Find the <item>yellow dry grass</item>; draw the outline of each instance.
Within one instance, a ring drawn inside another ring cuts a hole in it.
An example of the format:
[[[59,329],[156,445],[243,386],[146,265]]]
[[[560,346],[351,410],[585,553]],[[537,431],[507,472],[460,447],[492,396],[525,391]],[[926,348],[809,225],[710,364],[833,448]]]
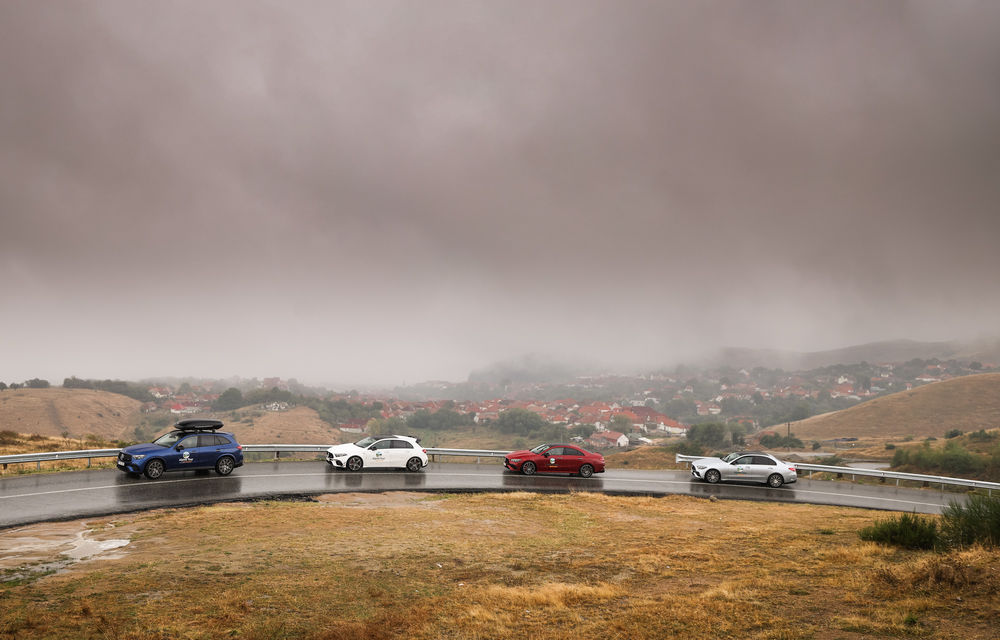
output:
[[[995,428],[1000,422],[1000,374],[991,373],[963,377],[932,384],[865,402],[845,410],[817,416],[792,424],[791,429],[802,440],[814,439],[818,440],[842,437],[863,437],[901,438],[907,436],[921,438],[931,436],[941,438],[949,430],[958,429],[964,432]]]
[[[879,514],[843,508],[739,502],[712,502],[691,497],[629,498],[580,493],[571,495],[505,494],[441,495],[393,493],[328,495],[316,502],[228,504],[106,518],[87,523],[95,537],[132,539],[123,557],[77,564],[60,573],[0,584],[0,638],[307,638],[321,640],[348,638],[485,639],[598,637],[636,639],[677,637],[804,638],[995,638],[1000,606],[1000,553],[978,549],[944,555],[901,551],[858,541],[856,530],[873,522]]]
[[[225,429],[235,434],[239,442],[247,444],[324,444],[331,445],[354,440],[358,438],[357,434],[346,434],[320,419],[318,413],[309,407],[301,406],[285,411],[273,412],[251,407],[232,412],[212,414],[225,422]]]
[[[131,439],[135,425],[139,422],[141,403],[125,396],[102,391],[79,389],[50,388],[46,389],[10,389],[0,392],[0,431],[7,430],[22,433],[31,433],[49,436],[60,436],[65,432],[79,439],[91,434],[107,440]]]

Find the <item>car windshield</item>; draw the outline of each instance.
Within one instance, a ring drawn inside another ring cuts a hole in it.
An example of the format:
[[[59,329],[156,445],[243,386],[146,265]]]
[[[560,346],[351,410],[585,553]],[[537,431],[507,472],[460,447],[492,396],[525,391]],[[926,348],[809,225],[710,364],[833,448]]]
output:
[[[729,454],[722,458],[723,461],[729,463],[731,462],[741,455],[739,452],[733,452]]]
[[[368,436],[354,443],[357,447],[366,448],[372,444],[378,441],[375,437]]]
[[[185,433],[180,431],[175,431],[166,434],[153,441],[154,444],[167,448],[172,447],[179,439],[185,435]]]
[[[550,446],[551,445],[545,444],[541,444],[530,450],[532,453],[539,454]]]

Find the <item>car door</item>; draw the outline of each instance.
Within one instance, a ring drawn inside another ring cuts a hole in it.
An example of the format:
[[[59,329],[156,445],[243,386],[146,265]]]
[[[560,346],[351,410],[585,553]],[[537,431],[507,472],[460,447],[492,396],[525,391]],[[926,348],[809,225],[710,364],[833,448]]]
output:
[[[563,447],[552,447],[543,453],[544,459],[538,465],[537,471],[542,472],[559,472],[562,464],[563,454]]]
[[[395,438],[392,442],[391,454],[392,452],[392,466],[400,468],[404,468],[407,462],[414,454],[414,447],[410,442]]]
[[[559,468],[560,472],[574,474],[578,473],[584,456],[582,452],[572,447],[563,447],[559,462]]]
[[[199,440],[199,465],[205,467],[213,468],[223,452],[230,444],[228,440],[221,436],[213,434],[203,434]]]
[[[375,443],[368,448],[366,466],[373,467],[389,467],[392,459],[392,439],[384,439]]]
[[[754,456],[754,470],[755,480],[761,482],[765,482],[770,475],[778,470],[775,461],[766,456]]]
[[[195,434],[183,438],[170,450],[166,457],[166,465],[167,469],[193,469],[198,467],[199,449],[199,435]]]
[[[723,473],[724,479],[731,480],[748,481],[752,479],[753,469],[753,456],[741,456],[732,462],[726,470],[729,474]]]

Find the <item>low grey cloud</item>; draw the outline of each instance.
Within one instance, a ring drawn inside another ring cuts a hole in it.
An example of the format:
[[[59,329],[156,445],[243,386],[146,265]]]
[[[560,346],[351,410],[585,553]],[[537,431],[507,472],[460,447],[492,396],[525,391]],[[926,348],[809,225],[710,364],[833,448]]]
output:
[[[953,339],[996,332],[1000,227],[1000,6],[983,2],[305,2],[100,2],[0,4],[0,269],[3,279],[0,379],[174,375],[295,376],[311,382],[394,384],[431,378],[459,379],[490,362],[534,351],[630,367],[672,363],[724,344],[810,350],[888,338]]]

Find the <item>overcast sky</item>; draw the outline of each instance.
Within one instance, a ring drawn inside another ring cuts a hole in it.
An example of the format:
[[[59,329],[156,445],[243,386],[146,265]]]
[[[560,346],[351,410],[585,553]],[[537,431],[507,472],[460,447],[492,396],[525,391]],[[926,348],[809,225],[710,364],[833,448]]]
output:
[[[1000,309],[1000,3],[992,1],[489,1],[16,1],[0,6],[0,380],[176,376],[283,376],[317,384],[400,384],[432,379],[464,380],[472,369],[528,353],[609,363],[619,369],[668,364],[722,346],[817,350],[892,338],[939,340],[997,335]]]

